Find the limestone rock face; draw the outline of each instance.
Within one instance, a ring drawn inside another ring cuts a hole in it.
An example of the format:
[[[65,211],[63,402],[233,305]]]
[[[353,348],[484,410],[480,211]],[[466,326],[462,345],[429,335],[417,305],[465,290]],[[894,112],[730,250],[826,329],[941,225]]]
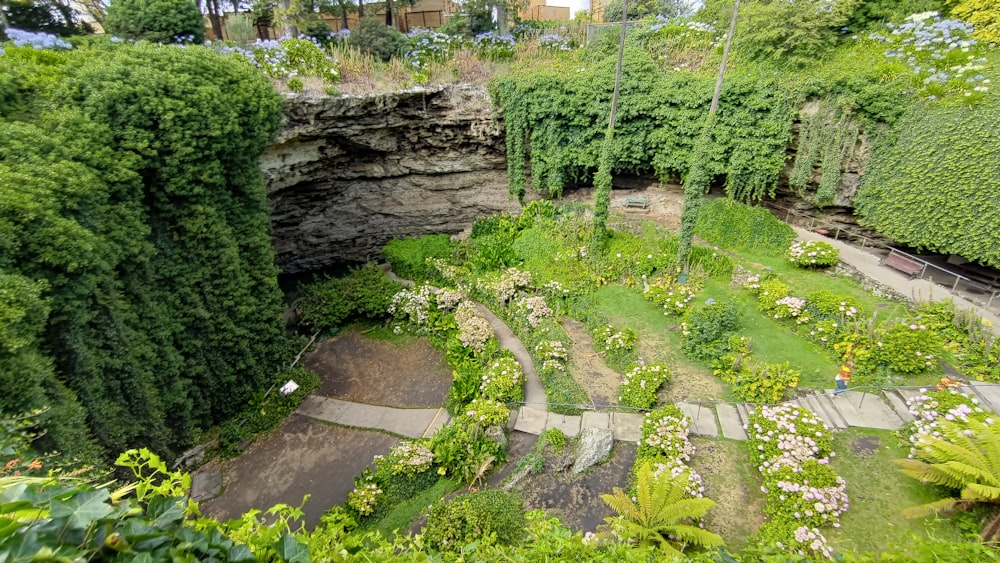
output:
[[[276,140],[262,155],[260,165],[268,190],[277,263],[284,273],[299,273],[338,264],[379,258],[384,244],[394,238],[463,231],[477,218],[505,211],[519,211],[518,203],[508,196],[503,128],[496,120],[486,87],[457,85],[445,87],[423,88],[363,97],[288,97],[284,109],[286,124]]]

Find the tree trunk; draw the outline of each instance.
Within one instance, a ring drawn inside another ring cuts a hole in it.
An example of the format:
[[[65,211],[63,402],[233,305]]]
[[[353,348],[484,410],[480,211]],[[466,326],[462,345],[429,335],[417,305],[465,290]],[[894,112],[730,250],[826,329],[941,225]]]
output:
[[[609,118],[609,124],[603,144],[597,172],[594,179],[595,189],[595,199],[594,222],[591,245],[592,249],[592,256],[597,257],[603,250],[606,234],[606,224],[610,202],[610,194],[612,186],[611,170],[613,157],[612,152],[612,146],[622,72],[623,58],[627,29],[627,10],[628,0],[623,0],[623,14],[614,86]]]
[[[364,17],[364,15],[363,0],[358,0],[358,9],[359,19]]]
[[[387,0],[386,4],[385,21],[385,25],[390,26],[388,27],[393,27],[393,4],[392,0]]]
[[[692,152],[689,171],[684,181],[684,200],[680,225],[678,256],[678,263],[682,268],[682,274],[678,278],[681,283],[686,282],[689,269],[688,260],[701,203],[705,192],[709,186],[710,179],[704,162],[707,157],[708,146],[711,142],[711,132],[714,125],[723,83],[724,74],[735,30],[739,7],[741,0],[736,0],[734,5],[721,63],[708,115],[702,130]]]
[[[507,6],[505,0],[501,0],[494,5],[496,7],[498,31],[500,35],[505,35],[509,33],[508,17],[507,12]]]
[[[219,41],[223,40],[223,33],[221,20],[219,12],[218,0],[207,0],[206,5],[208,11],[212,29],[214,40]]]

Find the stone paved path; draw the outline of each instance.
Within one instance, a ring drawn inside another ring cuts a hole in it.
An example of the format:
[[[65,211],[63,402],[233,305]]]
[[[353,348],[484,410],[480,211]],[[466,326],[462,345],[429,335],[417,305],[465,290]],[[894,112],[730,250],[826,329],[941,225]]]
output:
[[[450,420],[450,416],[443,408],[435,409],[405,409],[357,403],[313,395],[309,395],[295,412],[312,418],[354,428],[382,430],[406,438],[417,438],[428,437]]]
[[[852,266],[866,276],[890,287],[898,293],[915,301],[920,301],[952,299],[957,308],[970,310],[991,322],[995,333],[1000,334],[1000,316],[987,309],[980,307],[949,291],[925,279],[910,279],[904,274],[880,264],[881,256],[839,240],[835,240],[823,235],[798,227],[793,227],[797,236],[804,240],[822,241],[833,246],[839,250],[839,260]]]

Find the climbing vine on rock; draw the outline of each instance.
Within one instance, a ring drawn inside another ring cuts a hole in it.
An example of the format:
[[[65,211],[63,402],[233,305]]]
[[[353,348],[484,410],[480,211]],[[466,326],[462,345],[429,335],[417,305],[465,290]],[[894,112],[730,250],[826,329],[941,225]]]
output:
[[[1000,104],[988,103],[971,107],[917,107],[905,114],[895,131],[895,138],[887,141],[873,154],[855,203],[864,223],[903,243],[943,253],[952,253],[996,267],[1000,267],[1000,240],[996,236],[996,227],[1000,222],[1000,208],[996,205],[1000,194],[1000,168],[996,153],[997,139],[1000,135]]]

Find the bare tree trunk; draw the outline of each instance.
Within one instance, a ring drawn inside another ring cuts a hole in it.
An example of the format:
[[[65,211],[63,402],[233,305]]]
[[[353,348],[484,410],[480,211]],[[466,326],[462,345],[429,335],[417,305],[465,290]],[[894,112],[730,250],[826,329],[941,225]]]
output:
[[[221,19],[219,13],[219,7],[218,0],[207,0],[206,4],[214,37],[214,40],[219,41],[223,39],[223,33]]]
[[[390,26],[388,27],[393,27],[393,4],[392,0],[387,0],[386,2],[385,25]]]
[[[678,280],[682,283],[686,282],[689,269],[688,259],[693,241],[694,231],[704,194],[710,182],[704,161],[707,157],[707,151],[718,108],[725,70],[735,30],[739,7],[741,0],[736,0],[734,5],[721,63],[708,115],[702,130],[695,144],[691,158],[689,171],[684,181],[684,201],[681,218],[678,254],[678,263],[682,268],[682,273]]]
[[[509,33],[509,28],[506,0],[500,0],[495,4],[496,10],[498,31],[500,35],[505,35]]]
[[[358,9],[359,19],[364,17],[364,13],[363,2],[365,0],[358,0]]]

